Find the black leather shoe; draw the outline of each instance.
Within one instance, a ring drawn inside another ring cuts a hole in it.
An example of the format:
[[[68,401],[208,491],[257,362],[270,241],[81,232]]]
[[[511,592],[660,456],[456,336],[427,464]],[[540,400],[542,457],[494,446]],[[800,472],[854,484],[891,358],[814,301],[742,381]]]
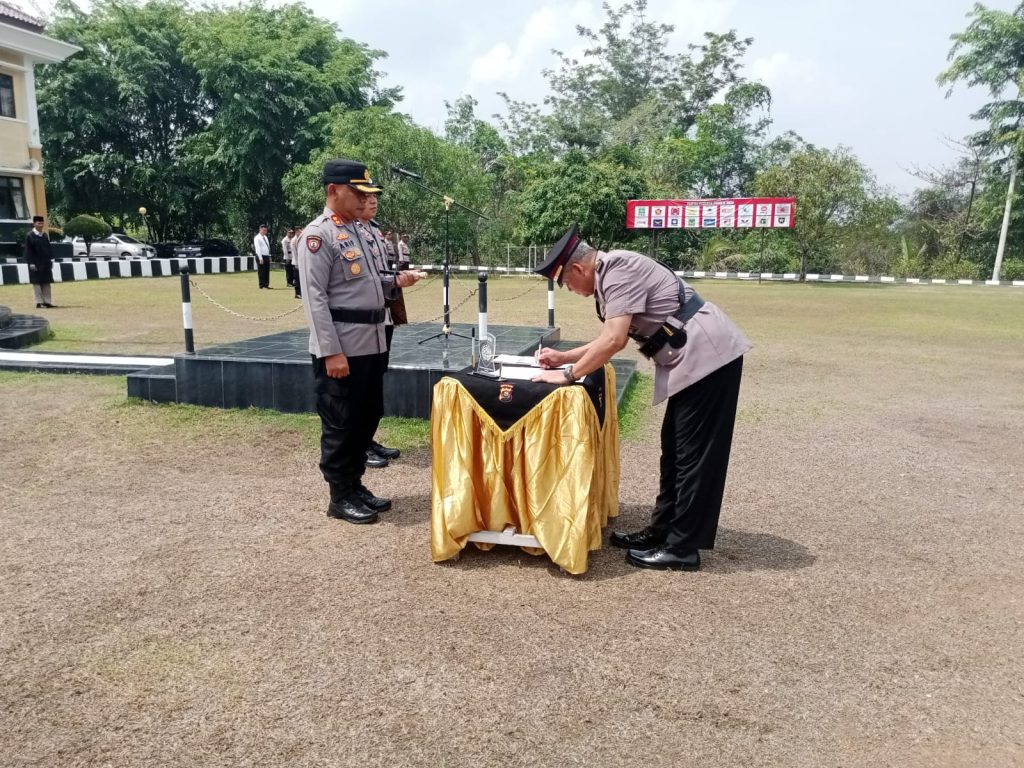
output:
[[[375,512],[382,512],[389,511],[392,507],[392,503],[390,499],[375,496],[372,492],[364,486],[360,485],[355,491],[355,495],[360,499],[364,506]]]
[[[637,567],[661,570],[695,571],[700,569],[700,558],[698,550],[677,551],[667,546],[661,546],[654,549],[646,550],[640,550],[632,549],[627,552],[626,559],[629,564]]]
[[[331,518],[341,519],[354,524],[370,524],[379,521],[377,512],[365,506],[359,496],[354,494],[340,500],[331,500],[326,514]]]
[[[639,550],[651,549],[662,545],[665,538],[665,534],[660,532],[654,531],[650,526],[637,532],[631,533],[625,533],[613,532],[610,538],[610,543],[614,546],[626,549]]]
[[[370,468],[380,468],[387,467],[389,463],[387,459],[378,455],[371,450],[368,450],[366,456],[366,466]]]
[[[396,459],[400,457],[400,450],[398,449],[384,446],[376,442],[371,442],[369,451],[382,458],[390,460]]]
[[[45,305],[42,303],[37,303],[36,306],[37,310],[39,308],[44,308]]]

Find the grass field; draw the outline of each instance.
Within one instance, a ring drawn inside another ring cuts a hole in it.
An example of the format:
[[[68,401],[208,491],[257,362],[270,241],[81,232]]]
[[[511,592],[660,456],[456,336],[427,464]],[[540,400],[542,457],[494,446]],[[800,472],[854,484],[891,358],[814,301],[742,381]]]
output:
[[[617,549],[595,552],[587,575],[575,578],[517,550],[469,551],[455,564],[433,565],[428,548],[430,465],[421,425],[389,421],[387,437],[408,449],[401,460],[367,478],[396,505],[376,527],[348,526],[324,517],[325,491],[317,469],[317,422],[312,417],[146,404],[125,399],[125,379],[0,373],[0,764],[7,766],[624,766],[1013,766],[1024,762],[1024,290],[980,287],[801,285],[700,282],[697,290],[723,307],[751,337],[719,542],[697,574],[650,573],[629,568]],[[43,349],[169,354],[181,348],[176,279],[135,280],[55,285],[54,336]],[[643,526],[654,501],[661,409],[634,408],[635,427],[623,438],[620,530]],[[490,281],[491,323],[541,323],[547,318],[544,283],[507,277]],[[237,311],[270,316],[294,306],[290,291],[257,292],[253,275],[196,278],[211,295]],[[200,345],[303,326],[300,313],[259,325],[230,316],[194,294],[196,337]],[[556,311],[565,338],[588,339],[598,328],[591,301],[559,292]],[[408,295],[411,318],[429,321],[441,311],[438,281]],[[0,303],[32,314],[30,288],[0,287]],[[475,278],[454,283],[451,304],[458,305],[476,286]],[[475,321],[475,296],[455,312],[456,321]]]

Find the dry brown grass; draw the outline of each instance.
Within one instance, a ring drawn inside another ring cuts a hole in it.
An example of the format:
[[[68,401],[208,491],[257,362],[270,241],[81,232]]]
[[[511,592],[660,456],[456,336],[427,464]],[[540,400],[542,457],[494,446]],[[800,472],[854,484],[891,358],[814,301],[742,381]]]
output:
[[[701,284],[750,333],[757,346],[748,361],[719,546],[698,574],[651,573],[628,568],[617,549],[594,553],[589,574],[576,579],[518,551],[469,552],[456,564],[431,565],[428,551],[429,456],[421,450],[370,477],[372,487],[395,497],[396,507],[378,526],[357,527],[326,519],[314,444],[290,422],[210,411],[210,419],[181,418],[176,408],[124,403],[124,379],[0,374],[0,764],[7,766],[509,766],[642,765],[789,766],[1006,766],[1024,764],[1024,611],[1024,439],[1024,290],[756,285]],[[647,436],[623,444],[622,528],[641,526],[650,510],[660,412],[653,413]],[[74,298],[71,286],[56,286],[71,324],[94,322],[110,340],[129,333]],[[589,302],[560,294],[561,321],[577,339],[596,329]],[[143,328],[132,326],[174,351],[177,333]],[[171,281],[130,281],[156,293]],[[494,282],[511,297],[522,280]],[[113,296],[112,313],[135,305]],[[455,304],[470,286],[452,289]],[[473,320],[475,298],[461,313]]]

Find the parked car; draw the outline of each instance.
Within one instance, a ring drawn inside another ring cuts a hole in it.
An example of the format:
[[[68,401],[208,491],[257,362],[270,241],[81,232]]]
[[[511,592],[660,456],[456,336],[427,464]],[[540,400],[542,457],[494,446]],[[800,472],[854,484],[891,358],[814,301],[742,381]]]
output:
[[[88,252],[83,238],[77,237],[72,240],[74,255],[79,258],[88,255],[98,258],[155,258],[156,250],[151,246],[127,235],[119,234],[113,234],[105,238],[94,240]]]
[[[208,257],[239,256],[238,250],[232,242],[224,239],[206,239],[174,244],[174,255],[178,257]]]

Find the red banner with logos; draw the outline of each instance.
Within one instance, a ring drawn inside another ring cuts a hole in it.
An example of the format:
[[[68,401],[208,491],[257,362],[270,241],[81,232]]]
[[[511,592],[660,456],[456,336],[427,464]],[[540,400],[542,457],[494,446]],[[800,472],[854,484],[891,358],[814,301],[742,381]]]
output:
[[[792,228],[795,222],[796,198],[718,198],[690,200],[627,200],[627,227],[631,229],[687,229]]]

